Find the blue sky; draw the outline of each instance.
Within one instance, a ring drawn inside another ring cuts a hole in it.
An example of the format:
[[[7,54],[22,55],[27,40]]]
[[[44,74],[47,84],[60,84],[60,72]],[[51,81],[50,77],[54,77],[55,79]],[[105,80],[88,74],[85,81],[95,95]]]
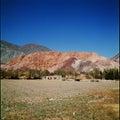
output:
[[[2,12],[1,13],[1,39],[5,40],[12,43],[19,45],[24,45],[28,43],[34,43],[46,46],[54,51],[59,51],[64,52],[73,51],[84,52],[82,51],[91,52],[95,52],[100,55],[108,57],[112,57],[118,53],[119,45],[118,47],[119,39],[119,7],[118,0],[2,0],[1,8]]]

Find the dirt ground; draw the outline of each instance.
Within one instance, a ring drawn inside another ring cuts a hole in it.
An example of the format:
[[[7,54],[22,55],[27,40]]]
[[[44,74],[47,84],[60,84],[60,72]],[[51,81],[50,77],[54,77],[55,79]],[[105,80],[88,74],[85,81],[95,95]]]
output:
[[[98,82],[93,82],[85,80],[77,81],[72,81],[52,80],[1,80],[1,120],[94,120],[92,119],[101,120],[119,120],[119,103],[118,105],[119,97],[119,82],[117,81],[110,81],[112,80],[107,81],[103,80]],[[94,114],[94,119],[93,117]]]
[[[58,98],[72,97],[78,95],[84,95],[91,92],[95,91],[111,89],[115,89],[119,88],[119,82],[117,81],[107,80],[102,80],[98,82],[92,82],[84,80],[78,81],[71,81],[53,80],[1,80],[1,87],[2,89],[1,93],[7,92],[8,91],[13,93],[13,92],[17,93],[18,96],[22,96],[25,95],[29,97],[42,97],[51,99]]]

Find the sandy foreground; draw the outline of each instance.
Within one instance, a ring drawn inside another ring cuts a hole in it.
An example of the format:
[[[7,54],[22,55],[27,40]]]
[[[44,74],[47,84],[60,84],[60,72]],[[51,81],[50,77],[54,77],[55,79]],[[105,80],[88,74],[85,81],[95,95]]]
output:
[[[119,83],[118,81],[106,80],[102,80],[98,82],[92,82],[84,80],[78,81],[71,81],[53,80],[1,80],[1,93],[7,92],[8,91],[12,93],[16,92],[18,96],[22,96],[25,95],[29,97],[31,96],[33,97],[35,96],[47,98],[61,98],[72,97],[78,95],[84,95],[88,93],[97,91],[102,90],[114,89],[118,89],[119,87]]]

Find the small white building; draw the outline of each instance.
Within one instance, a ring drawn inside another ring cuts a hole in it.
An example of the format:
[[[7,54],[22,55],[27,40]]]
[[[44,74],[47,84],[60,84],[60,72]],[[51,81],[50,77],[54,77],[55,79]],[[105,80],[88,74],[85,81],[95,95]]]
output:
[[[48,80],[61,80],[62,78],[62,76],[60,75],[52,75],[48,76],[44,76],[43,79]]]

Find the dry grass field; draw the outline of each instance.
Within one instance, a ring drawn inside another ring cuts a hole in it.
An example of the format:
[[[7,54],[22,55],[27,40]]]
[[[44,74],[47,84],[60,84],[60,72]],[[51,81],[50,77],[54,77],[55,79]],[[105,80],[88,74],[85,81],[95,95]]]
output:
[[[103,80],[98,82],[93,82],[82,80],[84,81],[72,81],[52,80],[1,80],[1,120],[119,120],[119,82],[117,81],[107,81]]]

